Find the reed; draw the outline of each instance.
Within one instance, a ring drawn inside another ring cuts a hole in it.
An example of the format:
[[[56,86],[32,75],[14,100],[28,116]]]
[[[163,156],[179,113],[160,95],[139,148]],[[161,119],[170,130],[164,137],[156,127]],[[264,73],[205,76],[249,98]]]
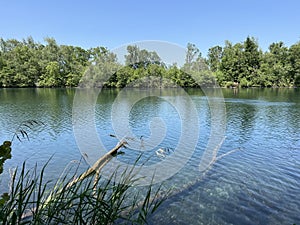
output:
[[[122,140],[110,151],[102,157],[90,168],[80,175],[77,175],[79,164],[72,173],[72,169],[64,170],[65,173],[55,181],[45,181],[45,173],[48,164],[51,159],[39,170],[37,165],[33,168],[27,170],[25,162],[11,174],[10,193],[3,193],[0,198],[0,224],[6,225],[11,224],[110,224],[118,223],[119,224],[147,224],[147,220],[148,216],[156,211],[158,207],[164,200],[161,193],[161,186],[157,187],[150,185],[147,190],[142,190],[138,191],[135,184],[138,180],[133,172],[134,167],[130,169],[126,169],[121,172],[117,169],[108,179],[101,176],[100,172],[107,163],[114,157],[118,155],[118,150],[123,147],[126,148],[127,141]],[[0,147],[0,175],[2,172],[3,165],[6,160],[11,158],[11,144],[15,138],[22,142],[22,139],[30,140],[26,129],[31,129],[36,125],[40,125],[44,123],[33,120],[29,120],[21,123],[13,134],[11,141],[5,141]],[[121,173],[120,177],[117,173]]]
[[[68,173],[56,181],[55,185],[49,181],[45,181],[44,176],[47,167],[47,163],[39,170],[37,166],[27,171],[25,162],[22,167],[15,170],[12,176],[11,188],[8,201],[0,208],[0,223],[4,225],[9,224],[112,224],[116,223],[131,224],[147,224],[147,217],[151,214],[155,212],[164,199],[156,197],[159,195],[159,188],[149,186],[142,196],[142,192],[136,192],[135,183],[137,180],[131,170],[122,171],[121,179],[116,180],[117,172],[113,173],[108,180],[100,175],[95,179],[95,174],[73,182],[76,176],[74,173],[71,177]],[[140,198],[143,199],[141,204]]]

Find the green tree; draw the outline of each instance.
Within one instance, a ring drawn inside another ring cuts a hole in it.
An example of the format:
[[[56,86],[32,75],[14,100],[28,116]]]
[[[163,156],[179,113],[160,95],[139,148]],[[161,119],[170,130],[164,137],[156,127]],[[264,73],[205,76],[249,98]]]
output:
[[[244,65],[242,60],[243,56],[242,51],[243,53],[243,46],[240,42],[234,45],[230,42],[229,41],[225,41],[225,46],[223,50],[223,55],[221,60],[220,69],[223,75],[223,80],[227,82],[238,82],[239,80],[240,74],[242,74]]]
[[[53,61],[48,63],[45,69],[45,73],[42,75],[40,80],[38,84],[39,86],[48,87],[57,87],[61,86],[62,81],[61,80],[60,70],[59,63],[55,61]]]
[[[223,50],[221,46],[215,46],[211,48],[209,48],[208,53],[208,60],[207,60],[209,67],[212,72],[217,72],[215,71],[219,70],[220,65],[222,57],[222,52]]]
[[[261,56],[261,52],[259,49],[257,41],[253,38],[247,37],[244,43],[244,55],[243,59],[245,60],[244,65],[245,67],[239,79],[240,81],[243,77],[246,82],[246,86],[248,86],[248,84],[252,84],[254,79],[258,76],[258,69],[260,68]]]
[[[169,87],[172,87],[178,85],[182,86],[181,83],[181,79],[183,71],[178,68],[176,64],[172,64],[166,71],[164,75],[164,79],[165,78],[170,81],[168,84]]]
[[[131,45],[127,46],[127,55],[125,57],[125,64],[128,65],[132,65],[140,61],[139,58],[139,51],[140,51],[138,47],[136,45],[132,46]]]
[[[187,48],[185,60],[185,64],[190,65],[195,59],[195,57],[198,57],[199,53],[201,57],[201,55],[200,50],[197,48],[195,44],[189,43],[187,44]]]
[[[140,49],[138,46],[134,45],[135,46],[130,45],[128,46],[127,47],[127,55],[125,55],[125,63],[128,67],[129,65],[135,68],[143,67],[147,68],[146,67],[151,64],[156,64],[161,65],[161,60],[157,53],[154,51],[148,51],[145,49],[140,50]]]
[[[117,62],[117,58],[115,54],[104,48],[96,48],[98,49],[93,49],[94,52],[91,63],[91,67],[90,65],[85,72],[85,76],[81,79],[80,86],[99,87],[115,87],[117,81],[116,80],[117,72],[120,68],[120,64]]]
[[[21,42],[13,39],[5,41],[1,38],[1,52],[0,50],[1,60],[0,74],[1,80],[1,86],[10,87],[14,86],[18,87],[29,86],[34,86],[39,74],[40,69],[38,63],[37,45],[30,36],[28,39]]]
[[[87,51],[79,47],[69,46],[64,45],[60,46],[60,61],[59,61],[62,72],[62,76],[64,77],[66,86],[77,86],[83,74],[87,67],[91,63],[89,62],[90,56],[89,51]]]
[[[261,60],[261,52],[259,49],[257,41],[253,38],[248,37],[243,43],[238,43],[234,45],[228,41],[225,42],[225,46],[223,50],[223,55],[221,60],[220,69],[222,73],[221,77],[223,81],[232,82],[236,82],[241,83],[242,86],[251,86],[254,80],[258,77]]]
[[[293,45],[289,48],[290,62],[291,67],[291,71],[292,72],[288,73],[288,77],[287,79],[289,80],[290,84],[296,83],[298,86],[298,83],[300,75],[300,42],[297,42],[297,43]]]
[[[19,45],[20,47],[21,43],[15,39],[11,39],[6,41],[5,40],[1,38],[0,42],[1,52],[1,56],[2,58],[1,63],[2,65],[0,69],[0,74],[1,86],[6,87],[11,87],[15,86],[15,82],[14,81],[16,73],[16,68],[14,68],[16,64],[17,59],[15,59],[15,50]]]
[[[199,49],[194,44],[188,43],[186,53],[185,63],[182,68],[183,73],[178,73],[182,76],[179,78],[183,80],[179,82],[177,78],[177,84],[181,83],[180,84],[180,86],[187,87],[191,87],[206,86],[213,83],[215,83],[211,81],[215,78],[214,76],[209,69],[208,61],[204,58],[203,58],[201,53]]]
[[[123,67],[117,71],[115,75],[110,80],[111,87],[115,87],[122,88],[126,86],[130,81],[131,77],[134,72],[134,69],[132,67],[128,66],[125,66]]]
[[[38,86],[49,87],[55,87],[64,86],[65,82],[65,79],[60,76],[64,74],[59,72],[63,71],[62,70],[60,62],[60,48],[57,44],[55,39],[53,38],[46,38],[44,39],[47,44],[41,48],[39,64],[41,68],[41,76],[40,76],[37,84]]]
[[[258,84],[261,86],[289,86],[290,82],[291,66],[289,58],[289,51],[287,47],[285,47],[283,42],[279,42],[277,43],[272,43],[269,47],[269,51],[264,54],[263,53],[261,66],[259,72],[259,76],[256,82]]]

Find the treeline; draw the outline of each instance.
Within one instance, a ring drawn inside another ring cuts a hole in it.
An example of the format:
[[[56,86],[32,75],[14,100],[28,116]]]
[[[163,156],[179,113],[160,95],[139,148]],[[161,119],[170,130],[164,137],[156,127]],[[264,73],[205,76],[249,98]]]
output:
[[[281,42],[270,44],[268,51],[264,52],[260,49],[258,43],[253,37],[249,37],[243,42],[234,44],[226,40],[224,47],[216,46],[209,49],[207,57],[203,57],[200,51],[194,44],[188,43],[187,46],[185,63],[181,68],[177,65],[165,65],[157,53],[141,49],[136,46],[128,46],[125,58],[125,65],[120,65],[117,61],[117,56],[105,47],[98,47],[86,49],[77,46],[63,45],[58,45],[54,38],[45,38],[45,44],[37,43],[30,37],[21,41],[13,39],[0,39],[0,87],[74,87],[83,83],[91,86],[122,87],[132,84],[134,86],[152,87],[177,86],[185,87],[210,86],[215,86],[217,81],[220,86],[232,87],[236,86],[245,87],[257,86],[262,87],[285,87],[300,86],[300,41],[288,48]],[[81,78],[85,74],[84,79]]]
[[[283,42],[274,43],[270,44],[267,52],[263,52],[259,47],[257,41],[253,38],[248,37],[244,42],[233,44],[226,40],[224,48],[217,46],[209,49],[208,56],[208,63],[211,69],[215,74],[219,83],[223,86],[225,85],[229,86],[237,83],[243,87],[255,86],[266,87],[276,86],[277,87],[283,87],[300,86],[300,41],[290,47],[286,47]]]

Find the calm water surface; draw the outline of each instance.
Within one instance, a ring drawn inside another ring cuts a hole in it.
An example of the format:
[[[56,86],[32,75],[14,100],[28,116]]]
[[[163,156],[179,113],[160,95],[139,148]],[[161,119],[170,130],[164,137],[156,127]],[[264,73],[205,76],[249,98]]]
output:
[[[204,176],[198,170],[200,159],[206,147],[210,132],[210,112],[208,103],[206,98],[200,90],[192,89],[187,91],[197,109],[200,133],[195,152],[185,167],[172,177],[166,181],[166,185],[174,187],[177,191],[163,204],[157,213],[150,218],[150,224],[300,224],[300,89],[244,89],[238,90],[224,89],[223,94],[226,107],[226,138],[218,153],[219,156],[234,149],[240,149],[217,161]],[[5,171],[0,180],[0,190],[8,190],[9,170],[21,165],[23,161],[27,160],[28,168],[33,167],[36,162],[41,166],[52,156],[46,175],[49,179],[57,178],[65,167],[80,159],[81,155],[73,134],[72,119],[72,108],[75,89],[0,89],[0,141],[10,140],[14,131],[23,120],[33,119],[42,121],[46,124],[29,132],[30,141],[13,141],[13,158],[5,163]],[[175,148],[180,137],[181,125],[180,120],[189,120],[189,108],[181,116],[168,101],[184,102],[184,97],[176,89],[172,90],[160,90],[156,96],[163,95],[164,99],[157,97],[148,97],[137,102],[131,110],[128,116],[130,128],[137,137],[143,136],[146,140],[150,136],[149,121],[155,117],[162,118],[167,132],[157,147],[147,151],[147,156],[151,157],[150,164],[163,160],[156,156],[155,151],[158,147]],[[96,116],[96,128],[103,143],[107,149],[113,148],[117,141],[108,135],[114,133],[111,118],[111,108],[119,90],[103,90],[98,98],[95,110]],[[132,159],[137,153],[129,150],[125,150],[125,155],[119,158],[124,161]],[[128,90],[128,100],[137,94],[137,90]]]

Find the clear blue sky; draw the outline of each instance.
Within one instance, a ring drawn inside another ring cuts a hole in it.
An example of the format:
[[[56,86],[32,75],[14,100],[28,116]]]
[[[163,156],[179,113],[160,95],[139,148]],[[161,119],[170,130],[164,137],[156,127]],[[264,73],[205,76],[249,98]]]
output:
[[[144,40],[161,40],[175,43],[185,47],[188,42],[195,43],[202,53],[206,56],[208,48],[217,45],[223,46],[226,39],[234,43],[244,41],[247,36],[252,36],[258,39],[259,44],[263,50],[267,50],[268,45],[273,42],[282,41],[288,46],[300,41],[300,0],[286,0],[282,1],[270,0],[243,0],[167,1],[160,0],[144,1],[113,1],[87,0],[83,1],[71,0],[24,1],[2,0],[0,14],[0,37],[5,39],[10,38],[22,39],[31,36],[38,42],[43,42],[43,37],[54,37],[59,44],[77,45],[86,48],[100,46],[104,46],[112,49],[127,43]]]

